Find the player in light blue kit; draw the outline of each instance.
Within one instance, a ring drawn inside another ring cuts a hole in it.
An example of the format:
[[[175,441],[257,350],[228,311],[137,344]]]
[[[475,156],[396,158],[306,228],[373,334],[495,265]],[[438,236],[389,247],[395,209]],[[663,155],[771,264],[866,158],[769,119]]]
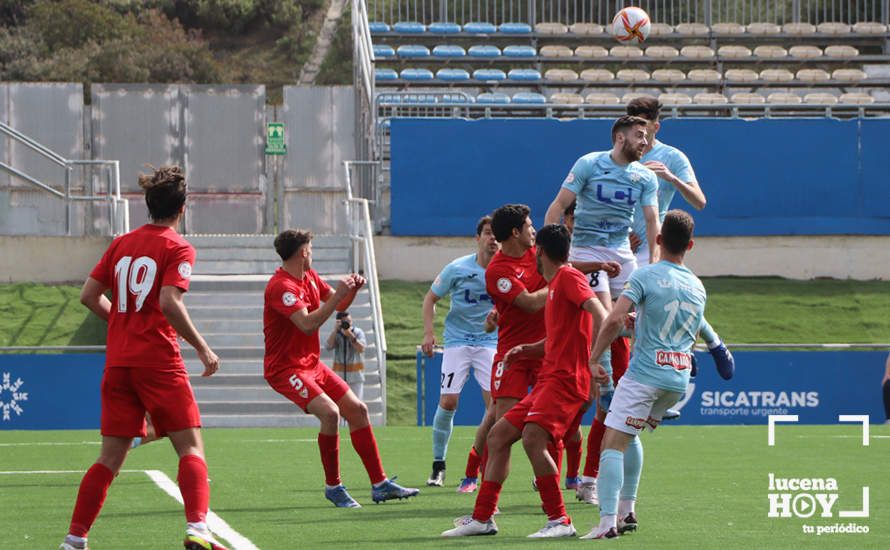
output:
[[[662,261],[639,269],[631,275],[624,290],[601,328],[591,354],[591,361],[606,349],[624,324],[630,309],[636,307],[635,339],[629,368],[615,390],[605,422],[606,429],[601,452],[598,492],[601,522],[582,538],[591,539],[608,539],[638,528],[634,507],[643,461],[642,447],[638,437],[644,428],[656,429],[666,410],[677,403],[688,384],[692,362],[692,349],[704,315],[706,292],[701,282],[683,263],[686,252],[693,247],[694,221],[690,215],[680,210],[668,211],[657,239]]]
[[[658,191],[659,219],[663,220],[677,191],[681,194],[688,203],[699,211],[706,206],[706,198],[697,180],[696,175],[686,155],[678,149],[654,139],[661,127],[659,120],[661,105],[657,99],[650,97],[642,97],[633,100],[627,104],[627,114],[646,119],[650,140],[641,162],[656,173],[659,184]],[[724,379],[731,379],[734,373],[734,358],[706,319],[702,325],[701,336],[714,360],[719,374]],[[637,208],[631,238],[631,246],[635,251],[639,266],[648,263],[649,248],[647,244],[645,224],[640,221],[641,210]],[[679,411],[669,411],[665,419],[679,417]]]
[[[492,302],[486,291],[485,270],[498,248],[491,226],[491,217],[485,216],[479,220],[476,230],[477,252],[454,260],[445,267],[434,281],[423,302],[424,337],[421,351],[431,356],[436,343],[433,325],[436,301],[447,295],[451,294],[451,306],[444,323],[444,352],[441,372],[440,399],[433,422],[433,467],[427,486],[444,486],[446,453],[460,394],[471,371],[482,390],[487,411],[480,425],[468,459],[467,474],[458,490],[462,492],[473,492],[485,442],[485,437],[495,418],[489,413],[491,369],[497,345],[497,334]]]

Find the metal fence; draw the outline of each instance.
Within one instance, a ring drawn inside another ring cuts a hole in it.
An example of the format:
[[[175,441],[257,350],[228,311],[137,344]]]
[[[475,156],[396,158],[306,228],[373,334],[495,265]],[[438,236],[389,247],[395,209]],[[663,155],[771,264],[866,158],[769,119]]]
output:
[[[533,25],[540,22],[559,22],[567,24],[582,22],[608,24],[619,9],[631,5],[640,6],[648,12],[653,21],[674,25],[685,22],[699,22],[707,24],[726,22],[745,24],[753,22],[771,22],[781,24],[792,22],[807,22],[815,24],[830,21],[853,23],[864,21],[889,22],[890,10],[887,0],[789,0],[779,1],[757,0],[642,0],[636,1],[614,0],[399,0],[368,0],[368,20],[391,23],[399,21],[418,21],[426,24],[439,21],[455,22],[461,24],[473,21],[485,21],[497,24],[505,22],[525,22]]]

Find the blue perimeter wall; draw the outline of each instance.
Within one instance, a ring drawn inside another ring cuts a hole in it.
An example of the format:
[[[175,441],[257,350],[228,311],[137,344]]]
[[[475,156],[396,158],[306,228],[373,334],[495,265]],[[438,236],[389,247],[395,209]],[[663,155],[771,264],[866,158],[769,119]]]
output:
[[[698,235],[717,236],[861,234],[890,235],[890,120],[868,119],[842,121],[823,119],[672,119],[664,121],[658,139],[681,149],[688,155],[709,201],[706,209],[696,213]],[[540,228],[546,210],[576,159],[591,151],[610,149],[610,119],[560,121],[543,119],[469,120],[468,119],[393,119],[392,126],[391,230],[394,235],[439,236],[472,235],[478,218],[505,203],[518,202],[530,205],[534,223]],[[678,193],[672,205],[693,211]]]

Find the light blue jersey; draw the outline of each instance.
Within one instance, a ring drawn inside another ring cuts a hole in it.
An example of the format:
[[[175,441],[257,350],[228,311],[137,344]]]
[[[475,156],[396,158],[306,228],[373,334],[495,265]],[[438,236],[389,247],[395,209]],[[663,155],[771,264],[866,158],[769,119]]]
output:
[[[430,289],[435,295],[441,298],[451,293],[451,306],[444,323],[444,333],[445,347],[470,346],[497,347],[497,331],[484,333],[484,320],[493,307],[493,303],[486,290],[485,269],[478,264],[476,253],[455,259],[447,265],[436,278]]]
[[[691,364],[691,351],[703,319],[706,300],[706,292],[700,280],[687,267],[666,261],[661,261],[655,264],[640,267],[631,275],[623,294],[636,305],[635,341],[628,370],[625,376],[649,386],[670,391],[684,392],[689,380]]]
[[[670,171],[684,182],[696,181],[695,173],[686,155],[678,149],[669,145],[656,141],[651,150],[642,157],[641,162],[656,161],[663,163]],[[663,221],[677,190],[675,186],[669,182],[658,177],[658,203],[659,223]],[[642,240],[641,249],[646,249],[647,245],[646,225],[641,206],[638,204],[634,213],[633,232]]]
[[[628,234],[633,222],[635,208],[641,206],[658,206],[657,194],[658,180],[653,172],[636,161],[624,166],[616,164],[610,157],[610,151],[588,153],[578,159],[561,187],[576,193],[575,225],[572,238],[574,247],[629,248]]]

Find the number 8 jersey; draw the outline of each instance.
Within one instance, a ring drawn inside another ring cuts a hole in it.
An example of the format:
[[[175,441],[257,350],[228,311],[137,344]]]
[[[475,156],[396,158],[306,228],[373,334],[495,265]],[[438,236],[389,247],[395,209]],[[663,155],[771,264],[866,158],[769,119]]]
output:
[[[706,300],[706,292],[700,280],[685,266],[666,261],[638,268],[630,277],[622,294],[636,305],[635,341],[629,366],[625,376],[649,386],[670,391],[685,392],[689,380],[691,364],[690,355],[702,322]]]
[[[184,366],[175,331],[161,311],[159,298],[161,286],[173,286],[187,292],[195,258],[195,250],[186,240],[171,228],[150,224],[146,225],[115,239],[89,276],[111,289],[111,308],[107,336],[106,367],[133,367]]]

